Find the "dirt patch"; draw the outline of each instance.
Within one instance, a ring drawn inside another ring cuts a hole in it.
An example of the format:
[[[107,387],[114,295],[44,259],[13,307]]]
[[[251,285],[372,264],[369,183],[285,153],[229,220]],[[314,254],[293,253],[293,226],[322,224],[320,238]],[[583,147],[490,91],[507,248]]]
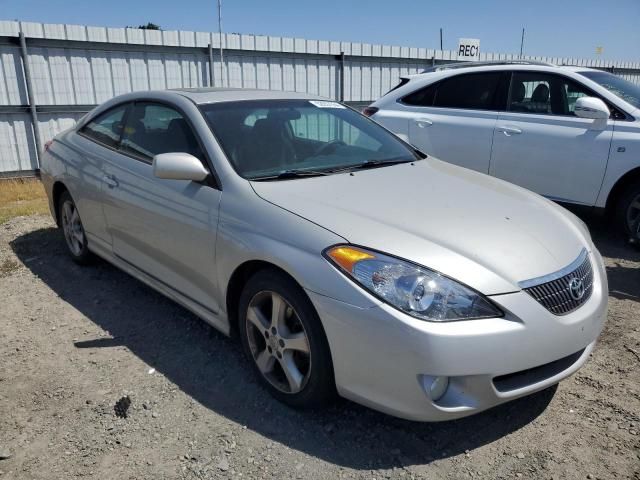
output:
[[[66,479],[80,477],[102,479],[312,478],[571,478],[640,478],[640,362],[633,352],[640,352],[640,253],[594,224],[596,243],[606,258],[610,284],[610,312],[607,326],[591,359],[577,374],[554,388],[463,420],[434,424],[421,424],[399,420],[344,401],[326,411],[302,413],[288,409],[271,398],[256,382],[235,341],[222,336],[186,311],[103,261],[85,268],[74,265],[66,255],[62,238],[47,215],[12,219],[0,227],[0,265],[12,265],[0,279],[0,479]]]

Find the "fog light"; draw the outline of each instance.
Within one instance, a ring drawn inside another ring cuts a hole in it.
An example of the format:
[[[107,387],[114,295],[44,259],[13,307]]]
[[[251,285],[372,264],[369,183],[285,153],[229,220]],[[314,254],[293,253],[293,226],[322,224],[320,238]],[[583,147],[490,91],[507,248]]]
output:
[[[438,401],[445,393],[449,385],[449,378],[445,376],[439,376],[434,378],[429,388],[429,395],[433,401]]]

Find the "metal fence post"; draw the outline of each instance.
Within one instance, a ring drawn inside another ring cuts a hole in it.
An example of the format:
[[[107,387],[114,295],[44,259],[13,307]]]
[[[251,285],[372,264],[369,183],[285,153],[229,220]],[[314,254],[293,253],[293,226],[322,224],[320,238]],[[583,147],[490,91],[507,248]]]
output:
[[[344,103],[345,97],[345,56],[344,52],[340,52],[339,60],[340,62],[340,101]]]
[[[213,47],[211,43],[208,44],[209,64],[209,86],[212,87],[214,86],[214,64],[213,51]]]
[[[23,31],[20,29],[19,36],[21,55],[26,86],[28,103],[32,121],[35,145],[36,165],[36,169],[40,169],[40,157],[41,139],[36,106],[31,78],[26,41]]]

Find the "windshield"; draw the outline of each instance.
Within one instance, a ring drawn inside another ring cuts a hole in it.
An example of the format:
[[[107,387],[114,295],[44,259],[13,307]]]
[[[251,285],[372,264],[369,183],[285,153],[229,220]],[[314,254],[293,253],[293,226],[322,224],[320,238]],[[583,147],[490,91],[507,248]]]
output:
[[[412,149],[386,130],[360,114],[336,102],[315,100],[256,100],[251,101],[223,102],[200,107],[225,153],[237,172],[245,178],[253,180],[303,176],[328,173],[383,164],[420,159]]]
[[[637,108],[640,108],[640,86],[632,83],[620,77],[607,72],[591,71],[578,72],[584,76],[597,83],[625,101]]]

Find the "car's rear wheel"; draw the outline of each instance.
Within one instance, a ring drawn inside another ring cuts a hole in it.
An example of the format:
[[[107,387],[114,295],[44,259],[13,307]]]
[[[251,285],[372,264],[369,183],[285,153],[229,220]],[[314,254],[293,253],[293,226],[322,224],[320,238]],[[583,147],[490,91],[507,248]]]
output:
[[[321,324],[313,306],[304,292],[291,278],[276,270],[266,270],[257,273],[249,280],[241,295],[239,308],[240,334],[244,348],[261,382],[274,397],[291,406],[299,408],[319,407],[329,403],[335,395],[335,387],[329,347]]]
[[[87,243],[87,239],[77,207],[70,194],[66,191],[61,194],[58,204],[58,216],[64,235],[68,251],[73,260],[80,264],[87,264],[91,259],[91,253],[88,248]]]

